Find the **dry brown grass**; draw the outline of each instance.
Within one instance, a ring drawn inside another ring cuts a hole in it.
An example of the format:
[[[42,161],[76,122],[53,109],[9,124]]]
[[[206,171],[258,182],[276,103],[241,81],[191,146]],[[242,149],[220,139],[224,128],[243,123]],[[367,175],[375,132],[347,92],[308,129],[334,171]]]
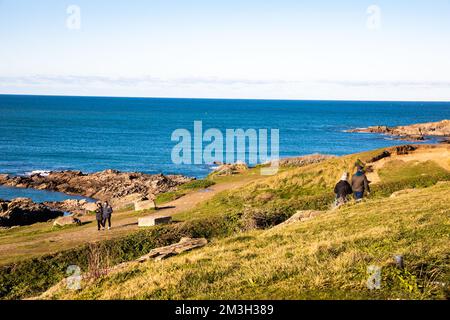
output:
[[[151,262],[113,274],[87,286],[84,290],[76,294],[61,289],[50,298],[79,299],[273,299],[439,299],[448,298],[450,213],[448,198],[450,183],[441,183],[433,187],[419,190],[393,198],[375,199],[355,205],[350,205],[308,221],[262,231],[253,231],[214,242],[203,249],[161,262]],[[381,290],[369,290],[366,285],[368,277],[367,268],[370,264],[382,267]],[[398,270],[393,265],[394,254],[404,254],[406,270]]]

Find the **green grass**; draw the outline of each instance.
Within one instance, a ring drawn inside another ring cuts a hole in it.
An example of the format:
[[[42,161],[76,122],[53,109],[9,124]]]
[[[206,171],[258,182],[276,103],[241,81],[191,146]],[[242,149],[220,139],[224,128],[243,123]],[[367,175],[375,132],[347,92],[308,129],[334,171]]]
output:
[[[428,161],[419,163],[415,161],[406,162],[400,161],[391,161],[378,172],[382,182],[376,185],[372,189],[372,197],[386,197],[397,191],[408,189],[412,189],[429,187],[440,181],[450,181],[450,173],[432,161]]]
[[[0,232],[0,242],[3,244],[8,244],[17,242],[26,237],[28,240],[32,240],[44,234],[50,234],[66,230],[70,230],[76,228],[78,229],[83,228],[88,228],[90,223],[85,223],[81,226],[75,225],[71,225],[60,227],[55,227],[50,223],[38,223],[28,226],[20,227],[2,230]],[[0,260],[3,262],[3,259]]]
[[[284,168],[275,176],[257,179],[259,168],[251,169],[240,176],[214,177],[212,182],[221,183],[254,179],[252,183],[235,190],[222,192],[191,210],[174,215],[174,219],[182,223],[140,231],[122,238],[102,243],[112,262],[117,263],[131,260],[146,253],[153,247],[176,242],[183,236],[206,237],[214,242],[204,255],[192,264],[182,256],[173,259],[176,263],[162,262],[163,268],[129,270],[125,274],[113,275],[96,283],[97,289],[90,287],[74,297],[68,292],[59,293],[54,297],[97,298],[203,298],[218,298],[243,297],[251,298],[397,298],[404,294],[402,285],[413,291],[405,298],[442,298],[446,293],[429,293],[423,282],[435,272],[449,274],[441,268],[448,262],[436,261],[446,256],[435,247],[435,240],[448,249],[441,240],[446,225],[448,241],[448,213],[443,225],[434,214],[448,212],[448,206],[443,200],[450,190],[449,184],[434,186],[438,181],[450,181],[450,174],[432,161],[418,167],[413,163],[391,163],[379,172],[381,182],[373,186],[370,198],[361,204],[350,203],[341,210],[307,223],[280,231],[248,231],[253,225],[266,230],[283,221],[299,210],[328,210],[334,198],[333,187],[343,171],[352,171],[356,159],[366,161],[382,151],[374,151],[330,159],[322,163],[298,168]],[[78,264],[85,270],[88,246],[17,263],[0,270],[0,282],[4,289],[0,293],[0,298],[21,298],[40,293],[64,277],[68,264]],[[417,267],[398,274],[388,264],[394,251],[418,250],[421,242],[423,247],[430,246],[437,252],[430,265]],[[385,291],[367,292],[362,284],[368,261],[381,263],[386,271],[384,280],[390,289]],[[161,195],[157,202],[171,201],[184,192],[206,188],[212,183],[208,180],[192,181],[177,192]],[[340,256],[341,252],[345,253],[345,260],[350,271],[335,266],[335,274],[323,269],[322,260],[333,265],[333,255]],[[129,282],[150,272],[149,283],[140,284],[152,289],[144,292]],[[388,199],[393,192],[412,188],[427,188],[398,198]],[[414,232],[417,228],[415,222],[432,217],[433,223],[429,229]],[[247,278],[234,279],[235,272],[243,272]],[[392,240],[385,230],[391,230],[397,239]],[[314,247],[324,242],[325,250]],[[259,261],[256,265],[247,265],[247,261]],[[281,262],[272,263],[265,256]],[[401,242],[403,234],[409,243]],[[414,213],[409,221],[408,211]],[[428,242],[427,237],[438,237]],[[397,212],[405,212],[400,217]],[[381,232],[372,234],[375,229]]]
[[[51,243],[51,248],[45,244],[45,239],[43,238],[47,235],[51,236],[57,233],[64,237],[67,235],[63,232],[67,230],[69,231],[75,228],[81,230],[88,228],[92,228],[92,224],[80,226],[52,227],[52,223],[38,223],[28,226],[0,230],[0,244],[5,245],[19,243],[24,239],[31,241],[43,239],[41,243],[34,248],[30,248],[26,254],[17,255],[0,255],[0,265],[10,264],[24,258],[28,259],[32,257],[38,256],[46,252],[51,252],[68,249],[67,246],[60,246],[56,243]],[[190,192],[208,187],[214,184],[215,182],[204,180],[195,180],[181,186],[179,191],[174,198],[173,193],[163,194],[160,195],[161,199],[160,204],[179,197]],[[121,213],[114,218],[115,221],[119,221],[124,218],[133,217],[138,217],[145,214],[149,214],[154,212],[154,210],[150,209],[137,212],[133,209],[134,207],[132,203],[130,206],[121,209],[115,213]],[[92,212],[87,215],[96,215]]]
[[[225,238],[214,240],[205,248],[181,255],[162,262],[150,262],[106,276],[92,283],[85,283],[83,290],[76,292],[61,287],[48,298],[67,299],[297,299],[449,299],[450,205],[448,198],[450,183],[446,182],[429,188],[422,189],[394,198],[373,199],[354,205],[347,205],[340,210],[332,211],[309,221],[265,230],[256,230]],[[367,283],[369,276],[368,269],[372,264],[381,268],[381,289],[368,290]],[[405,261],[405,270],[395,268],[393,256],[397,254],[403,254]]]
[[[192,210],[175,215],[178,220],[186,220],[192,217],[201,217],[214,216],[222,214],[235,214],[241,212],[246,208],[259,208],[264,207],[266,211],[285,211],[288,215],[292,214],[297,210],[326,210],[330,208],[335,197],[333,191],[334,185],[339,179],[343,171],[353,172],[356,159],[367,161],[385,149],[382,149],[359,154],[330,159],[321,163],[293,169],[285,169],[272,177],[256,181],[240,189],[220,194]],[[399,162],[395,161],[379,171],[381,182],[371,186],[372,191],[371,198],[387,197],[396,191],[413,188],[422,188],[431,186],[440,181],[450,181],[450,173],[432,161],[419,164],[415,162]]]
[[[168,192],[157,195],[155,202],[158,205],[160,205],[180,198],[190,192],[205,189],[215,184],[215,182],[207,179],[200,180],[194,180],[184,184],[179,187],[176,191]]]
[[[177,242],[184,236],[213,238],[214,237],[222,237],[234,233],[237,229],[237,221],[225,217],[203,219],[194,219],[181,224],[175,224],[138,231],[121,238],[103,241],[97,244],[99,250],[105,254],[112,265],[135,259],[147,253],[153,248]],[[89,245],[84,245],[79,248],[62,251],[55,254],[49,254],[35,258],[21,261],[0,268],[0,299],[17,299],[32,296],[44,291],[65,277],[67,268],[71,265],[78,265],[85,273],[88,265]]]
[[[423,178],[432,177],[446,177],[450,173],[432,161],[421,162],[415,161],[411,161],[407,162],[399,160],[389,162],[379,171],[379,175],[383,182],[388,182],[386,183],[402,180],[406,178],[418,178],[425,177]]]

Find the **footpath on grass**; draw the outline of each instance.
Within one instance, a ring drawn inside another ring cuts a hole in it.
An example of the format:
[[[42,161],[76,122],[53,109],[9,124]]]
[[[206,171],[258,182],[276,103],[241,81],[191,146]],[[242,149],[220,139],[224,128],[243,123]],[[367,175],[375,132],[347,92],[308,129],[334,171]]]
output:
[[[86,216],[82,218],[83,226],[79,227],[56,229],[52,228],[52,223],[42,223],[18,229],[14,229],[0,233],[0,265],[18,261],[23,259],[73,248],[86,243],[97,241],[101,241],[121,237],[138,230],[138,218],[149,215],[162,216],[172,216],[179,213],[193,209],[199,204],[210,199],[220,192],[233,189],[238,188],[255,179],[251,177],[247,177],[242,179],[235,179],[216,184],[205,189],[195,191],[187,194],[175,200],[163,204],[158,211],[142,213],[130,211],[120,212],[114,214],[112,221],[113,226],[111,230],[97,231],[95,216]]]

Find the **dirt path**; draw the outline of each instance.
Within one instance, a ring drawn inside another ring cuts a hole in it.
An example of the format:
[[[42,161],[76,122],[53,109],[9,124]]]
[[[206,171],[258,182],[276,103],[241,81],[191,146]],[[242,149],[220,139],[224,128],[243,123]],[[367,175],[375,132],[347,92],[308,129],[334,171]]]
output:
[[[117,213],[113,215],[111,230],[97,231],[95,217],[90,216],[83,219],[84,226],[59,231],[45,232],[39,233],[39,229],[22,236],[12,236],[11,239],[4,239],[9,236],[3,237],[0,241],[0,264],[28,257],[68,249],[84,243],[110,239],[123,236],[138,229],[137,221],[139,217],[149,216],[128,211],[129,212]],[[222,191],[238,188],[256,179],[252,178],[245,178],[238,181],[220,183],[212,186],[207,189],[193,192],[173,201],[164,204],[160,210],[156,211],[153,214],[158,216],[163,215],[165,216],[172,215],[192,209],[199,204],[211,198]],[[43,228],[49,228],[49,223],[40,225]]]

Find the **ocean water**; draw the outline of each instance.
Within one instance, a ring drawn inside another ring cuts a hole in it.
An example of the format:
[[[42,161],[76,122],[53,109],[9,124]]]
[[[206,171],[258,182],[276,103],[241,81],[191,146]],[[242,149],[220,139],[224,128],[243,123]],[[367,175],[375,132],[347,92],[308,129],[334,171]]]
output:
[[[90,202],[94,202],[95,200],[86,197],[69,195],[62,193],[43,190],[26,189],[18,188],[12,188],[8,187],[0,186],[0,199],[6,200],[10,200],[14,198],[30,198],[37,203],[41,203],[47,201],[63,201],[69,199],[75,199],[80,200],[84,199]]]
[[[340,155],[405,143],[382,135],[370,134],[346,133],[346,129],[376,125],[398,125],[450,119],[450,103],[430,102],[374,102],[308,101],[241,100],[135,98],[66,97],[0,95],[0,173],[22,175],[38,170],[77,170],[92,172],[111,168],[124,171],[136,171],[148,173],[183,174],[200,178],[206,176],[211,170],[210,164],[190,165],[175,165],[171,159],[171,151],[176,142],[171,141],[172,131],[183,128],[193,132],[193,122],[200,119],[203,123],[203,129],[216,128],[225,133],[225,129],[280,129],[280,157],[295,156],[316,153]]]

